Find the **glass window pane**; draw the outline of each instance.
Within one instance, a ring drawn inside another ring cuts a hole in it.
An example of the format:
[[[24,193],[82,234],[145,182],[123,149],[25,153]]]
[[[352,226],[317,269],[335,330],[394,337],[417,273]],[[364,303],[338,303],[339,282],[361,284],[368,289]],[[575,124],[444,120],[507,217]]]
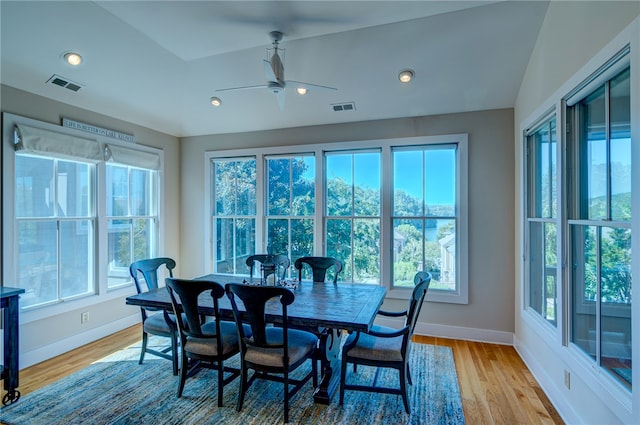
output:
[[[359,153],[354,155],[354,215],[359,216],[380,216],[380,153]]]
[[[60,217],[86,217],[89,215],[91,190],[90,185],[89,165],[84,163],[64,161],[58,161],[56,194],[57,200],[57,210],[56,215]]]
[[[296,259],[305,256],[313,256],[314,232],[314,220],[310,219],[292,219],[291,223],[290,258],[292,262]]]
[[[288,254],[288,245],[290,233],[289,230],[289,220],[285,219],[269,219],[267,223],[267,251],[273,254]]]
[[[234,223],[232,218],[218,218],[215,220],[217,237],[216,244],[216,270],[220,273],[234,273]],[[242,271],[247,267],[240,269]]]
[[[256,167],[255,160],[221,160],[213,162],[214,166],[214,171],[215,215],[255,215],[256,211]]]
[[[108,220],[108,286],[111,287],[130,281],[128,267],[133,262],[132,257],[132,220],[124,219]]]
[[[456,171],[456,153],[455,149],[447,148],[449,149],[428,149],[424,151],[425,199],[425,205],[424,210],[426,216],[440,216],[451,217],[455,216],[456,188],[456,183],[455,179]]]
[[[235,250],[233,254],[235,261],[235,273],[242,273],[242,270],[247,270],[246,261],[247,257],[255,253],[255,219],[239,218],[235,220]]]
[[[529,306],[534,310],[551,323],[555,325],[557,320],[557,289],[556,278],[557,266],[556,243],[557,235],[555,223],[549,223],[537,222],[531,221],[529,227],[529,236],[530,240],[529,245]]]
[[[293,178],[292,185],[292,209],[291,214],[295,216],[313,216],[315,213],[315,157],[311,156],[307,156],[299,158],[292,158],[292,174]]]
[[[360,283],[380,283],[380,220],[376,219],[355,219],[354,224],[353,246],[354,250],[353,260],[354,266],[353,281]]]
[[[351,216],[353,212],[353,186],[352,163],[352,155],[326,155],[326,169],[327,189],[326,193],[327,213],[328,216]]]
[[[393,266],[394,286],[414,287],[413,278],[418,270],[423,270],[424,258],[424,219],[396,219],[393,223],[394,238],[393,245]]]
[[[425,225],[425,256],[423,270],[431,273],[432,279],[429,289],[456,290],[456,220],[450,219],[440,219],[438,220],[426,220]]]
[[[351,244],[352,238],[352,220],[348,219],[328,219],[326,225],[326,255],[332,257],[336,258],[341,261],[343,265],[343,269],[339,276],[339,280],[344,281],[352,281],[353,276],[352,259],[352,248]]]
[[[631,221],[631,151],[630,92],[630,70],[628,69],[610,81],[610,130],[611,146],[610,150],[611,196],[611,219],[619,221]]]
[[[61,297],[65,298],[92,293],[94,292],[93,263],[92,253],[93,237],[93,232],[91,221],[87,220],[80,221],[65,221],[61,222],[60,240],[60,253]]]
[[[242,161],[237,161],[236,168],[237,177],[236,181],[237,199],[236,214],[248,216],[256,214],[256,160],[244,160]]]
[[[25,218],[50,217],[54,216],[53,186],[54,160],[46,158],[42,158],[26,155],[16,154],[15,170],[16,198],[16,218]]]
[[[597,276],[597,257],[596,252],[597,242],[595,226],[572,225],[571,230],[572,260],[572,315],[571,322],[572,326],[571,341],[592,358],[596,359],[596,314]]]
[[[414,151],[396,151],[393,155],[393,190],[394,194],[393,201],[393,215],[415,217],[423,215],[423,206],[424,182],[421,176],[423,167],[423,157]],[[413,285],[413,275],[411,278],[411,285]],[[398,282],[397,276],[395,281]]]
[[[607,156],[605,126],[605,95],[604,86],[581,102],[581,106],[583,129],[583,135],[580,154],[582,159],[580,162],[582,178],[580,218],[587,219],[607,219],[607,166],[606,162]]]
[[[131,171],[131,214],[138,216],[147,216],[151,214],[151,177],[152,171],[132,168]]]
[[[119,166],[107,164],[106,169],[107,191],[107,215],[112,217],[125,216],[129,215],[129,207],[128,203],[129,199],[129,183],[128,168],[124,166]]]
[[[557,157],[556,148],[557,148],[556,125],[555,117],[551,120],[550,127],[550,159],[548,168],[549,180],[548,186],[550,186],[550,198],[551,208],[548,217],[553,218],[557,217],[557,201],[556,197],[557,193],[556,188]]]
[[[56,301],[58,297],[57,285],[58,281],[58,270],[57,221],[29,221],[27,222],[18,222],[17,233],[19,243],[18,248],[17,281],[18,286],[26,291],[20,298],[21,307],[24,308]]]
[[[291,195],[291,161],[288,157],[281,159],[270,159],[267,161],[268,187],[267,209],[269,215],[290,215]]]

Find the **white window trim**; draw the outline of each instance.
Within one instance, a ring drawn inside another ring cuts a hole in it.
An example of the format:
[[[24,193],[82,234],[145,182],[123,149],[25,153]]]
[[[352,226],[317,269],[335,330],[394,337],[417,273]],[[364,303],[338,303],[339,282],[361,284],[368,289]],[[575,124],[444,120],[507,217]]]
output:
[[[459,261],[458,265],[459,279],[456,292],[430,291],[427,295],[427,301],[450,303],[467,304],[469,291],[468,216],[468,134],[449,134],[440,136],[429,136],[332,143],[211,151],[206,152],[204,156],[204,230],[206,235],[203,250],[206,272],[212,272],[215,242],[212,240],[213,228],[211,209],[213,204],[212,191],[211,160],[221,158],[256,157],[256,176],[258,182],[263,182],[264,156],[283,154],[293,155],[310,153],[316,156],[316,234],[322,235],[323,216],[324,171],[324,152],[329,151],[380,148],[382,153],[382,163],[381,168],[383,175],[381,189],[382,203],[381,208],[382,218],[380,234],[381,240],[387,240],[392,231],[390,222],[391,202],[390,195],[392,191],[390,180],[384,178],[392,168],[391,148],[397,146],[426,145],[438,143],[458,144],[458,168],[456,178],[458,198],[456,202],[459,207],[458,250]],[[265,227],[263,205],[259,202],[257,206],[257,214],[259,218],[256,222],[256,246],[258,250],[267,250],[263,240]],[[392,274],[391,252],[381,252],[381,263],[380,268],[382,284],[390,288],[389,281]],[[395,288],[388,291],[387,298],[406,299],[410,298],[410,290],[403,288]],[[262,183],[255,188],[258,199],[262,199],[265,188]],[[315,252],[324,252],[323,240],[315,240]]]
[[[17,261],[14,248],[15,198],[14,187],[15,163],[14,130],[16,123],[84,139],[94,140],[101,145],[101,151],[107,145],[137,150],[151,156],[156,156],[159,160],[157,198],[158,223],[157,236],[157,249],[160,255],[164,245],[164,238],[162,222],[163,213],[162,202],[164,182],[164,150],[142,145],[128,143],[25,117],[2,112],[2,156],[3,184],[2,247],[3,257],[0,261],[3,285],[11,287],[14,280],[13,275]],[[135,293],[133,283],[112,288],[107,288],[107,251],[106,222],[100,218],[105,217],[106,205],[104,200],[106,188],[100,182],[105,182],[105,162],[101,161],[97,163],[96,193],[97,205],[95,205],[97,221],[95,271],[96,293],[46,306],[21,311],[21,323],[29,323],[66,312],[125,297]]]

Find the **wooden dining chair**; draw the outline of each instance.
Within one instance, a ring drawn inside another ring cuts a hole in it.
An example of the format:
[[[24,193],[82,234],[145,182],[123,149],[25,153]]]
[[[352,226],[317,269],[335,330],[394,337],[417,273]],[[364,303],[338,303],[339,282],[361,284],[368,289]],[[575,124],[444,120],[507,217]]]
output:
[[[221,320],[219,310],[219,299],[225,295],[224,287],[215,281],[166,278],[166,285],[177,322],[182,347],[180,359],[180,372],[177,396],[181,398],[186,379],[196,373],[200,367],[205,366],[217,370],[218,392],[218,406],[223,407],[223,390],[225,386],[239,376],[240,370],[236,368],[224,367],[224,361],[239,353],[238,333],[235,322]],[[198,310],[198,297],[205,292],[209,293],[214,307],[213,320],[204,322]]]
[[[173,374],[177,376],[178,370],[178,360],[177,351],[178,347],[177,332],[178,334],[176,319],[174,315],[169,313],[165,310],[146,307],[141,307],[142,323],[142,345],[139,364],[143,363],[145,353],[149,353],[172,361],[173,367]],[[139,260],[131,264],[129,270],[135,284],[138,295],[139,294],[146,291],[158,288],[158,276],[161,269],[165,268],[170,277],[173,277],[173,270],[176,266],[176,262],[173,259],[166,257]],[[148,347],[148,335],[150,334],[166,337],[170,339],[170,346],[160,350],[156,350]]]
[[[389,312],[380,310],[378,314],[391,317],[405,317],[404,326],[399,330],[381,326],[375,324],[370,331],[353,333],[348,338],[342,350],[342,358],[340,382],[340,398],[339,405],[343,404],[345,390],[351,390],[386,393],[401,395],[406,413],[411,414],[407,394],[407,382],[412,385],[408,360],[411,346],[411,340],[419,314],[431,281],[431,275],[426,272],[418,272],[414,278],[415,286],[407,310],[399,312]],[[376,386],[376,382],[378,374],[378,369],[371,386],[350,384],[346,383],[347,363],[370,366],[381,368],[390,368],[398,370],[399,378],[399,388]]]
[[[311,268],[312,274],[313,282],[325,282],[327,271],[333,267],[333,283],[336,283],[338,278],[338,274],[342,271],[343,267],[342,263],[337,259],[330,257],[306,256],[298,258],[294,263],[294,267],[298,270],[298,279],[301,283],[303,276],[303,269],[305,264]]]
[[[255,254],[250,256],[246,259],[246,263],[249,268],[249,276],[253,277],[254,270],[256,263],[263,264],[270,258],[275,265],[276,269],[276,275],[280,280],[285,279],[287,271],[290,266],[290,260],[286,255],[282,254],[275,255],[267,254]]]
[[[314,334],[301,330],[289,329],[287,307],[295,301],[295,294],[287,288],[271,286],[255,286],[230,283],[226,285],[226,291],[231,303],[239,334],[241,362],[241,376],[237,410],[241,411],[245,395],[247,391],[256,378],[282,382],[284,386],[284,423],[289,422],[289,401],[309,379],[313,380],[313,387],[317,387],[317,366],[314,358],[318,344],[318,339]],[[281,307],[281,326],[268,326],[265,314],[265,306],[268,301],[274,298],[278,300]],[[301,379],[291,379],[289,374],[303,364],[307,359],[311,360],[312,370]],[[251,328],[252,335],[248,336],[240,324],[247,321]],[[240,299],[244,306],[244,312],[238,309],[236,297]],[[255,370],[251,377],[247,380],[249,368]]]

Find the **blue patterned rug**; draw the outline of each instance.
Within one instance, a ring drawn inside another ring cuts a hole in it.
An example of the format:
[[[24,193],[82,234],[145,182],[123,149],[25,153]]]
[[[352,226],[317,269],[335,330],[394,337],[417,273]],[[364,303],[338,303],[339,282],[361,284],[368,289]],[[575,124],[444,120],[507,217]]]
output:
[[[238,379],[225,387],[223,408],[217,408],[216,372],[204,368],[186,382],[183,397],[176,398],[177,378],[172,375],[169,362],[147,354],[144,365],[137,364],[140,344],[135,344],[99,361],[80,371],[22,397],[16,403],[0,409],[0,420],[8,425],[99,424],[226,424],[232,425],[279,424],[283,422],[282,401],[282,384],[258,380],[248,390],[242,412],[235,411],[238,392]],[[410,361],[413,383],[408,389],[412,415],[405,414],[400,396],[346,391],[344,406],[339,406],[337,391],[330,406],[313,404],[311,382],[307,383],[290,401],[290,423],[302,424],[465,424],[464,415],[451,348],[414,343]],[[356,375],[349,366],[348,382],[372,383],[375,369],[359,366]],[[382,370],[378,378],[378,384],[397,386],[397,372]],[[228,364],[236,367],[240,359],[236,356]]]

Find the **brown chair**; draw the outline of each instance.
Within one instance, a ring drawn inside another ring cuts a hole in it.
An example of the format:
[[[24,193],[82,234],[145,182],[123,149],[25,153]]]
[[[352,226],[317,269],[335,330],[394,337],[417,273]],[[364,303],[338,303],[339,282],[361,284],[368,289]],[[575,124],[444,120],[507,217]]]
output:
[[[295,261],[294,266],[298,271],[298,280],[302,282],[304,264],[306,264],[312,269],[313,282],[325,282],[327,270],[333,267],[333,283],[337,283],[338,275],[342,270],[343,266],[339,260],[331,257],[322,257],[308,256],[299,258]]]
[[[250,270],[249,275],[251,277],[253,277],[255,263],[259,263],[262,265],[264,265],[266,261],[270,259],[274,263],[275,267],[276,276],[281,280],[285,278],[287,271],[290,266],[290,260],[286,255],[256,254],[250,256],[246,259],[246,263]]]
[[[177,396],[181,398],[186,379],[196,373],[202,365],[217,370],[218,382],[218,406],[223,406],[223,387],[240,375],[239,369],[224,367],[224,361],[239,353],[238,333],[234,322],[221,321],[219,311],[219,299],[225,295],[224,287],[217,282],[204,280],[190,280],[171,278],[166,278],[166,284],[177,321],[182,347],[180,359],[180,372]],[[214,308],[213,321],[202,322],[202,317],[198,310],[198,297],[204,292],[208,292],[211,297]],[[189,359],[193,360],[190,365]]]
[[[141,353],[139,363],[142,364],[146,352],[172,361],[173,365],[173,374],[177,376],[178,370],[177,348],[178,344],[177,335],[178,331],[175,316],[163,310],[141,307],[142,323],[143,328]],[[149,290],[158,288],[158,273],[161,268],[166,268],[170,277],[173,277],[173,270],[176,266],[176,262],[173,259],[164,257],[139,260],[131,264],[129,270],[135,284],[138,295]],[[148,347],[148,334],[159,335],[170,339],[171,345],[159,351]],[[142,276],[147,287],[144,287],[139,277]]]
[[[340,383],[340,405],[344,404],[344,390],[351,390],[386,393],[401,395],[406,412],[410,413],[406,387],[407,380],[412,385],[408,361],[411,345],[411,340],[418,317],[431,280],[431,275],[426,272],[418,272],[414,278],[415,287],[407,310],[400,312],[393,312],[379,311],[379,314],[394,317],[405,317],[404,327],[398,330],[381,326],[374,325],[370,331],[351,334],[342,349],[342,359]],[[348,384],[346,382],[347,363],[370,366],[397,369],[399,373],[400,388],[381,387],[376,385],[378,370],[371,386]]]
[[[289,329],[288,323],[287,306],[292,304],[295,298],[294,293],[287,288],[271,286],[254,286],[238,284],[226,284],[226,291],[231,303],[239,334],[241,362],[241,376],[237,411],[241,410],[246,392],[256,378],[276,381],[284,383],[284,423],[289,422],[289,400],[311,377],[315,388],[317,385],[317,366],[314,357],[317,347],[318,339],[314,334],[296,329]],[[281,305],[281,327],[268,326],[265,314],[265,303],[276,297]],[[288,374],[303,364],[308,358],[312,363],[312,370],[300,380],[291,379]],[[246,322],[251,326],[252,336],[247,336],[240,324]],[[238,309],[236,297],[240,299],[244,306],[244,312]],[[247,381],[248,369],[255,371]],[[295,386],[289,391],[289,385]]]

